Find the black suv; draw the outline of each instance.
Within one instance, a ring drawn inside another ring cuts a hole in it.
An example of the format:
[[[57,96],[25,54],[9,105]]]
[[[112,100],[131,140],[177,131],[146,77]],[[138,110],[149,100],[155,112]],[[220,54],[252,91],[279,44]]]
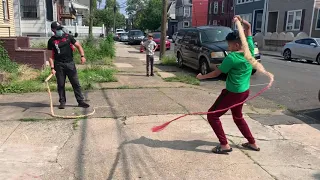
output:
[[[145,37],[143,32],[140,30],[130,30],[128,33],[128,43],[129,45],[136,44],[140,44],[141,42],[144,38]]]
[[[227,42],[225,39],[228,33],[232,32],[232,28],[221,26],[201,26],[199,27],[182,29],[185,31],[185,35],[180,39],[175,42],[175,54],[177,58],[178,67],[187,66],[200,71],[202,74],[206,74],[212,71],[214,65],[220,65],[229,52]],[[258,48],[255,48],[255,57],[260,63],[260,56]],[[252,73],[253,74],[257,71],[254,69]]]

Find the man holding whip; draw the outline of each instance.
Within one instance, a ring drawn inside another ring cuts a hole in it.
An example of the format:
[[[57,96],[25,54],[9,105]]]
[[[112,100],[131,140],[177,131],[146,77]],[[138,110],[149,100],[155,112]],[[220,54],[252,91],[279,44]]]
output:
[[[57,22],[53,22],[51,25],[51,29],[55,35],[51,37],[48,41],[48,47],[47,45],[48,50],[52,50],[52,57],[49,58],[50,65],[52,74],[56,76],[57,82],[57,86],[59,97],[59,103],[60,101],[59,109],[64,109],[66,102],[65,85],[65,81],[67,76],[73,88],[75,96],[77,100],[79,107],[88,108],[90,105],[84,102],[84,96],[82,95],[81,88],[78,77],[77,71],[73,57],[74,45],[80,53],[81,57],[81,62],[83,65],[86,61],[83,49],[79,42],[76,41],[73,36],[68,34],[63,31],[63,27]]]

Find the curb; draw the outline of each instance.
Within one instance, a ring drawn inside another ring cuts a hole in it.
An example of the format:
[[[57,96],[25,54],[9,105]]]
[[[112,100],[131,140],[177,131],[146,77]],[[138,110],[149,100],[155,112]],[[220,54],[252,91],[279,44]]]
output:
[[[265,53],[259,53],[262,55],[266,56],[279,57],[283,57],[280,55],[271,54]]]

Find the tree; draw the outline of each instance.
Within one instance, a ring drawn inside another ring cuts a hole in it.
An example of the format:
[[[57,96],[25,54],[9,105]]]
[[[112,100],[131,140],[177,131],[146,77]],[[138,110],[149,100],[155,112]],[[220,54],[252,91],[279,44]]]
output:
[[[95,11],[94,16],[94,20],[93,22],[95,26],[102,26],[102,24],[104,24],[108,32],[113,27],[114,11],[113,6],[114,8],[114,0],[109,0],[106,5],[104,9],[99,9]],[[120,7],[118,3],[116,5],[116,13],[115,12],[116,25],[115,23],[116,28],[120,28],[124,26],[125,24],[125,16],[119,12]]]
[[[143,18],[141,22],[142,23],[141,27],[146,28],[144,29],[154,30],[158,29],[161,25],[162,6],[162,1],[160,0],[150,0],[146,8],[143,13],[144,15],[144,17],[149,17],[147,18]]]
[[[139,0],[127,0],[127,6],[126,10],[128,14],[132,14],[131,15],[130,19],[133,19],[133,26],[142,30],[147,30],[145,29],[151,30],[155,30],[159,28],[161,24],[162,4],[162,0],[145,0],[143,1]],[[144,2],[145,4],[141,3]]]

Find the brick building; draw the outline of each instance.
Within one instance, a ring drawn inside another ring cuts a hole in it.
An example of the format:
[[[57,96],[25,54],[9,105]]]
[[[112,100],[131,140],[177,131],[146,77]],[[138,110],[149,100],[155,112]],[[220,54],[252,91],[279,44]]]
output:
[[[234,4],[233,0],[209,0],[208,17],[208,24],[211,25],[219,25],[223,26],[232,27],[232,19],[234,15]]]

